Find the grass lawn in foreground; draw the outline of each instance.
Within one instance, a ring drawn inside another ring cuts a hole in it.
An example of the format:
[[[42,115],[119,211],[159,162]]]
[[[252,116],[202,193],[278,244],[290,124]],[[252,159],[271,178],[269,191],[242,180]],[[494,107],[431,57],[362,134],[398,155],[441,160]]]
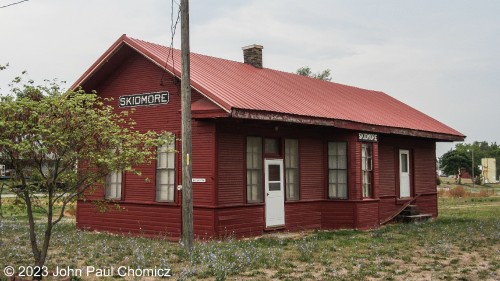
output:
[[[243,280],[432,280],[500,280],[500,197],[479,198],[440,198],[439,203],[439,216],[437,220],[415,224],[393,224],[369,231],[342,230],[336,231],[313,231],[301,233],[284,233],[240,240],[228,238],[221,241],[197,241],[191,258],[185,254],[179,244],[159,239],[150,239],[100,233],[76,231],[74,219],[69,218],[55,228],[52,240],[50,256],[47,265],[50,271],[58,267],[81,268],[87,266],[102,268],[117,267],[122,265],[134,268],[172,268],[173,279]],[[16,214],[14,209],[10,209],[0,225],[0,270],[7,266],[27,266],[32,260],[25,215]],[[83,280],[115,280],[118,276],[101,278],[83,278]],[[0,271],[0,281],[6,279]],[[120,280],[134,280],[130,277]],[[48,279],[59,280],[53,277]]]

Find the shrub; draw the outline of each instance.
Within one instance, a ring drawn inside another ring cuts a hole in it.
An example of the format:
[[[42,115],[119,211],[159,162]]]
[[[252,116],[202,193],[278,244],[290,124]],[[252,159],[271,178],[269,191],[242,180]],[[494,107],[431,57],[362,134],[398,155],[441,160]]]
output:
[[[439,188],[437,192],[438,192],[438,197],[441,198],[447,196],[447,191],[443,188]]]
[[[467,196],[468,194],[468,193],[464,187],[460,186],[457,186],[449,190],[449,193],[451,197],[456,198],[462,198]]]
[[[436,179],[436,184],[437,186],[441,185],[441,180],[439,176],[437,176]]]
[[[487,189],[481,188],[479,192],[478,197],[491,197],[489,196],[493,195],[493,190],[489,190]]]

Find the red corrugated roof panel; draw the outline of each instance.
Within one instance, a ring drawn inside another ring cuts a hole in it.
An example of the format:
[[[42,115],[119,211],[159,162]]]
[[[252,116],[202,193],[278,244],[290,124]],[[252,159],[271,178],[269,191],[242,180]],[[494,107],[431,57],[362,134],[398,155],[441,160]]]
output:
[[[449,136],[448,140],[462,140],[465,136],[457,131],[382,92],[363,89],[306,77],[290,73],[264,68],[256,68],[248,64],[197,54],[191,52],[191,85],[228,112],[234,109],[287,114],[307,117],[340,120],[393,128],[407,129],[440,134]],[[179,76],[181,71],[180,51],[163,46],[123,36],[112,46],[119,47],[121,42],[127,44],[141,53],[160,66]],[[93,72],[91,67],[74,86],[79,85]],[[97,69],[99,64],[99,60],[92,68]],[[107,52],[112,53],[113,47]],[[101,57],[106,58],[106,54]]]

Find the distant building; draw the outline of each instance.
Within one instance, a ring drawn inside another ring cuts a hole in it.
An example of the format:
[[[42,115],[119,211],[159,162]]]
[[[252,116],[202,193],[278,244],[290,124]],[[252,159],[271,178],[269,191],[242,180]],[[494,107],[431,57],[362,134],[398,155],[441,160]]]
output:
[[[460,168],[459,177],[463,179],[470,179],[472,178],[468,171],[467,172],[466,168]]]
[[[481,159],[482,171],[482,175],[484,179],[484,183],[493,183],[497,182],[496,163],[496,159],[494,158],[483,158]]]

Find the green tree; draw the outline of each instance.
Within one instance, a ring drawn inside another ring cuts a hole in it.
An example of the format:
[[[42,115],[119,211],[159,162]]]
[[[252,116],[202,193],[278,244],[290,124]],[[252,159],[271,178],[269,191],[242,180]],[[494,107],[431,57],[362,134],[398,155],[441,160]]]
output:
[[[455,149],[449,151],[441,156],[439,160],[440,166],[445,174],[459,176],[460,169],[463,168],[472,176],[472,157],[471,153],[466,150],[460,149]],[[474,166],[474,175],[479,176],[481,172],[478,167],[478,163],[476,159]],[[461,178],[459,177],[459,183],[461,183]]]
[[[43,266],[46,260],[53,228],[63,217],[66,206],[77,199],[82,198],[104,182],[105,177],[112,171],[134,171],[134,166],[150,161],[154,155],[153,148],[165,142],[165,138],[159,136],[153,132],[140,132],[134,129],[134,122],[127,111],[116,112],[94,93],[86,93],[81,90],[63,92],[57,82],[46,82],[48,86],[35,86],[33,81],[24,82],[18,77],[11,86],[11,93],[0,100],[0,161],[5,163],[15,170],[15,177],[8,182],[7,188],[23,201],[26,207],[30,231],[29,235],[35,266]],[[44,232],[37,232],[35,211],[44,213]]]
[[[496,158],[496,167],[497,171],[500,171],[500,146],[495,143],[489,143],[485,141],[476,141],[470,144],[464,143],[457,144],[455,148],[458,151],[471,155],[474,150],[474,166],[481,165],[481,158]]]
[[[311,71],[310,67],[307,66],[299,68],[296,72],[296,74],[309,77],[314,78],[325,81],[331,81],[332,77],[331,76],[331,70],[329,69],[323,70],[322,72],[314,73]]]

